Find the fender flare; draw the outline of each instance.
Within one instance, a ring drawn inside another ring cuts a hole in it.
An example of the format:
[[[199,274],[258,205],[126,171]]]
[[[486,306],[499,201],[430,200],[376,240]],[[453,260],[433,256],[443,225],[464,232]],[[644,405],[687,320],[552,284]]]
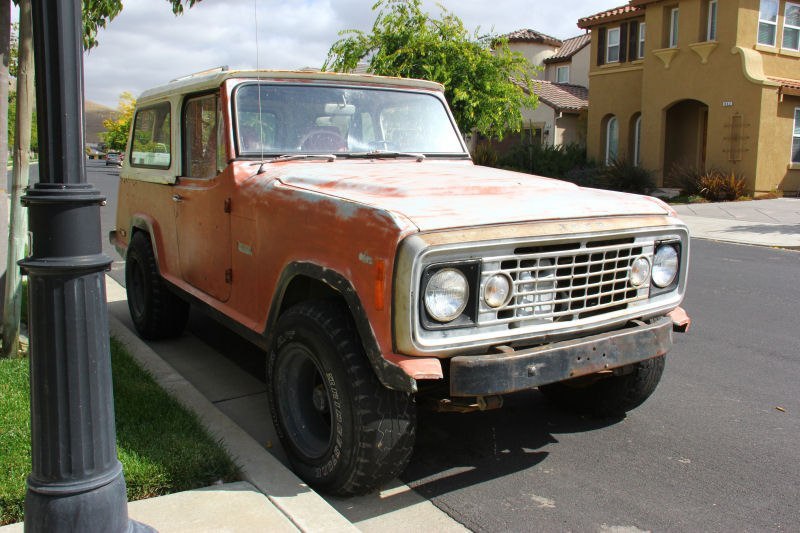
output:
[[[349,309],[367,357],[379,381],[387,388],[403,392],[412,393],[417,391],[416,380],[408,375],[401,367],[384,358],[359,297],[349,280],[337,271],[308,262],[292,262],[287,265],[279,278],[263,335],[269,347],[272,343],[273,330],[278,318],[286,290],[295,277],[304,276],[322,282],[341,295]]]

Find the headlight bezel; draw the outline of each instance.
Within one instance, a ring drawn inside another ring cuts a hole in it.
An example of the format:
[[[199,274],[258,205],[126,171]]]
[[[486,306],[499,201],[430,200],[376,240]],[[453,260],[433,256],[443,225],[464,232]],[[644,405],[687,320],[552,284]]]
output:
[[[677,289],[679,285],[683,267],[682,246],[682,241],[670,239],[668,240],[655,241],[653,251],[653,258],[651,266],[651,284],[650,297],[671,292]],[[670,246],[677,252],[677,266],[676,271],[671,282],[663,287],[656,284],[654,278],[653,280],[656,267],[656,257],[659,250],[663,246]]]
[[[419,308],[419,314],[423,328],[430,330],[440,330],[474,326],[477,320],[478,304],[477,284],[480,277],[480,260],[454,263],[442,263],[428,265],[424,270],[420,285]],[[448,322],[440,322],[430,314],[425,303],[428,284],[433,276],[439,272],[448,269],[457,270],[466,277],[469,292],[464,309],[459,316]]]

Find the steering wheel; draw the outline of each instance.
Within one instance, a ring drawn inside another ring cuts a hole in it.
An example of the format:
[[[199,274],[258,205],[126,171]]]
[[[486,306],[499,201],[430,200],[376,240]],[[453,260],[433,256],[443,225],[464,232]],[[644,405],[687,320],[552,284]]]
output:
[[[303,151],[341,152],[347,150],[347,141],[337,132],[325,129],[316,129],[307,133],[300,141],[300,149]]]

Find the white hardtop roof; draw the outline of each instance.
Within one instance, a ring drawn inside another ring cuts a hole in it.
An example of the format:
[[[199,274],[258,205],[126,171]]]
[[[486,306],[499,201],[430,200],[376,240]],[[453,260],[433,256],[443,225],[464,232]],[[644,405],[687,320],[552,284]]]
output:
[[[330,72],[312,71],[250,70],[224,70],[216,69],[173,80],[169,83],[143,92],[138,99],[139,103],[149,100],[153,100],[176,94],[184,94],[217,88],[227,79],[234,78],[257,79],[267,81],[273,80],[315,82],[331,82],[341,84],[363,84],[413,88],[440,91],[445,90],[441,84],[430,81],[406,78],[379,76],[367,74],[347,74]]]

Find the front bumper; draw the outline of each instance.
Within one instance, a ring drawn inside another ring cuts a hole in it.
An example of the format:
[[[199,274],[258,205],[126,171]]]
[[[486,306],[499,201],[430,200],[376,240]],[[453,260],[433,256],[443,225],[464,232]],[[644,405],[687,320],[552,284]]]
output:
[[[455,397],[485,396],[510,393],[619,367],[663,355],[669,350],[672,344],[673,320],[669,317],[662,317],[647,323],[637,323],[632,327],[578,339],[565,341],[534,348],[495,354],[453,357],[450,362],[450,394]]]

